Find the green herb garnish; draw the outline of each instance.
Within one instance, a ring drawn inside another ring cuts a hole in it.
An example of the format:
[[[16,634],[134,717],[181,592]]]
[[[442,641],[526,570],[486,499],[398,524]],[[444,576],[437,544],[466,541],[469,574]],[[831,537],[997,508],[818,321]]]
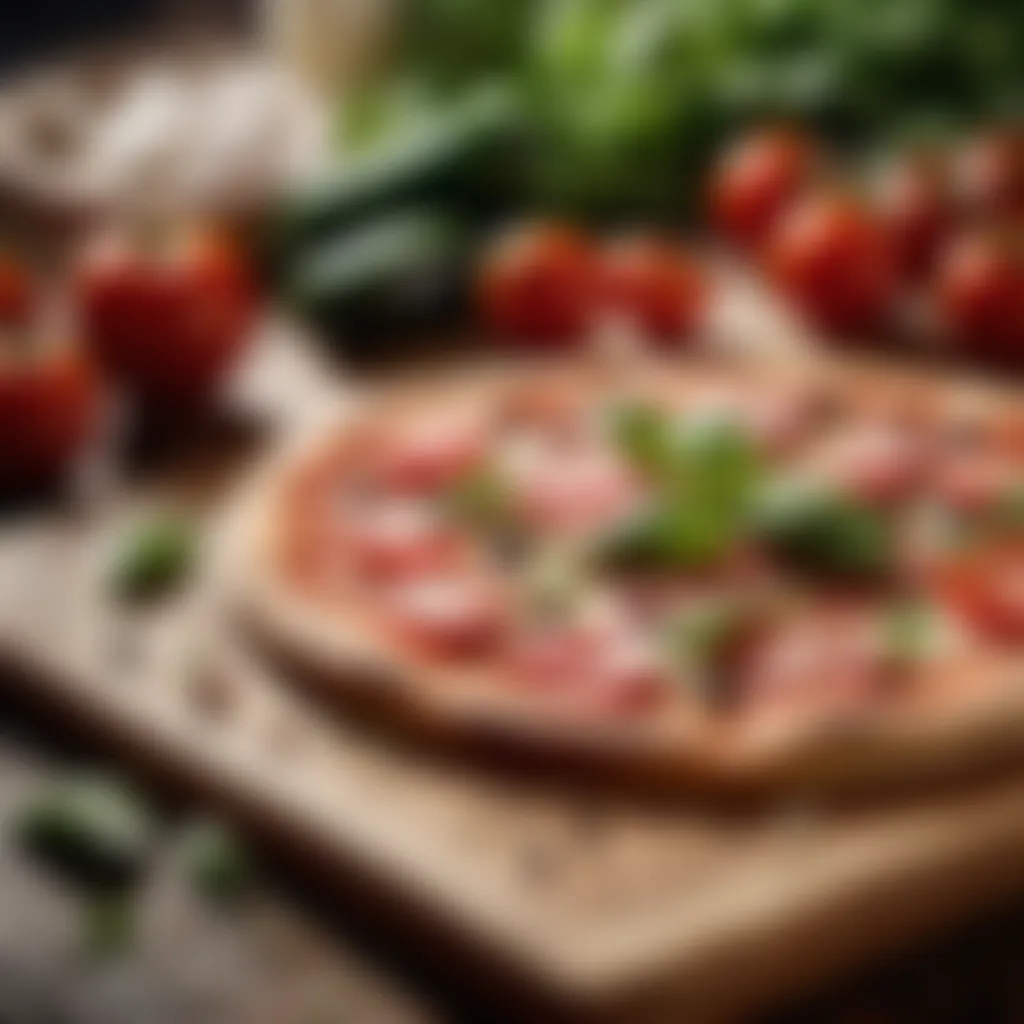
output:
[[[655,494],[648,507],[616,527],[602,542],[602,555],[613,564],[631,567],[689,567],[711,565],[729,552],[747,529],[755,489],[760,477],[760,463],[749,437],[732,422],[715,418],[679,423],[662,418],[654,440],[655,420],[634,419],[632,433],[620,434],[619,438],[633,437],[625,449],[628,455],[645,459],[644,466],[657,468]]]
[[[484,467],[458,481],[445,496],[445,506],[455,517],[478,526],[493,526],[502,524],[508,518],[509,496],[507,484],[493,467]]]
[[[193,527],[182,519],[166,516],[160,516],[134,526],[122,539],[114,557],[110,572],[111,586],[121,596],[128,599],[142,599],[158,596],[180,584],[192,567],[196,555],[197,539]]]
[[[615,443],[630,463],[644,474],[654,478],[663,478],[671,473],[674,462],[674,446],[670,419],[664,412],[649,404],[631,401],[622,403],[613,408],[610,418],[610,432]]]
[[[549,548],[538,553],[527,567],[525,575],[525,590],[532,613],[544,619],[562,616],[572,609],[583,588],[586,554],[573,546],[561,546],[556,548]]]
[[[782,557],[806,570],[857,578],[876,576],[885,572],[891,563],[892,541],[888,524],[879,512],[832,491],[823,489],[786,486],[770,492],[758,510],[758,526],[761,537]]]
[[[1024,482],[1010,488],[998,504],[993,518],[997,527],[1012,530],[1019,530],[1024,528]]]
[[[928,652],[933,634],[933,618],[931,610],[922,602],[909,599],[896,604],[889,610],[883,623],[883,645],[887,661],[897,668],[911,667],[921,661]]]
[[[44,792],[22,811],[18,825],[20,837],[26,847],[57,867],[88,882],[104,885],[124,885],[134,880],[147,858],[155,833],[155,818],[134,792],[113,781],[97,778],[63,783]]]
[[[700,602],[675,616],[668,624],[666,632],[671,655],[674,661],[682,667],[703,674],[719,661],[729,643],[733,640],[740,625],[746,621],[746,608],[738,601],[720,598]]]

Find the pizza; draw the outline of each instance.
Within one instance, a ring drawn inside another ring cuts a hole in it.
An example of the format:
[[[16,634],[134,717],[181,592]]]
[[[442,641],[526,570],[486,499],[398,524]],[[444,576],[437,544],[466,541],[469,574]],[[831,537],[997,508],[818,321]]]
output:
[[[494,372],[392,389],[317,427],[269,462],[247,503],[238,589],[249,625],[266,650],[341,702],[367,703],[420,733],[449,742],[565,760],[608,775],[662,786],[743,791],[829,788],[960,772],[1024,750],[1024,412],[993,391],[864,369],[781,369],[696,361],[611,371],[580,364]]]

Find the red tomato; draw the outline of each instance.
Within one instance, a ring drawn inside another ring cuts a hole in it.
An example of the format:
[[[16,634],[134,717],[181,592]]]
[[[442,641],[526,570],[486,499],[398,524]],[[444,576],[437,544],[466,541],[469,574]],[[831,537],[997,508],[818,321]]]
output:
[[[0,353],[0,487],[31,486],[51,480],[69,468],[93,436],[98,425],[100,410],[100,389],[94,371],[79,351],[65,345],[41,352]]]
[[[23,264],[14,255],[0,252],[0,324],[26,324],[36,304],[36,289],[31,276]]]
[[[997,222],[1014,221],[1019,224],[1024,222],[1024,130],[1017,127],[983,133],[968,143],[960,154],[955,167],[957,188],[969,212]]]
[[[878,198],[879,214],[887,231],[900,269],[907,279],[918,279],[933,266],[941,244],[948,232],[952,216],[951,201],[944,167],[936,156],[919,154],[899,160],[887,170],[881,181]]]
[[[938,271],[936,303],[944,325],[955,342],[966,349],[993,356],[1024,358],[1024,256],[1014,243],[991,234],[972,232],[957,239],[946,252]]]
[[[500,236],[484,256],[479,279],[479,303],[485,323],[496,331],[522,341],[552,343],[577,341],[592,325],[596,317],[597,263],[589,241],[573,228],[554,224],[526,224]]]
[[[808,184],[814,174],[818,159],[814,146],[806,137],[790,129],[763,129],[744,137],[728,149],[713,174],[710,193],[711,214],[716,225],[733,242],[746,248],[756,248],[764,241],[784,211]]]
[[[698,326],[706,311],[708,284],[704,270],[695,259],[679,248],[652,238],[634,238],[617,243],[609,248],[604,261],[604,300],[610,308],[632,319],[653,339],[668,342],[681,342]]]
[[[401,586],[390,595],[389,616],[393,626],[406,641],[423,650],[443,657],[467,657],[484,653],[499,640],[506,623],[506,607],[496,589],[481,581],[468,578],[434,578],[424,577]]]
[[[122,384],[155,404],[185,404],[207,400],[243,350],[254,316],[254,284],[241,252],[227,236],[208,228],[179,230],[148,245],[129,234],[115,233],[98,238],[84,253],[76,276],[76,296],[88,339],[100,363]]]
[[[985,634],[999,640],[1018,641],[1024,638],[1024,542],[1016,538],[989,540],[945,560],[934,569],[932,578],[935,591],[948,605]]]
[[[769,272],[781,290],[804,316],[820,327],[839,332],[863,330],[878,325],[890,311],[894,302],[897,279],[894,255],[884,228],[857,200],[838,194],[819,194],[804,200],[787,213],[770,239],[768,253]]]

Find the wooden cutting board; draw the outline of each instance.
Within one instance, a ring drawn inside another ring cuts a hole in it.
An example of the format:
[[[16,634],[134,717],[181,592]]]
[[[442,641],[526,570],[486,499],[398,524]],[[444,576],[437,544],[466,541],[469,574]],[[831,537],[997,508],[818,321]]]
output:
[[[327,713],[248,651],[225,617],[216,572],[206,573],[171,602],[134,612],[117,606],[106,592],[104,569],[111,539],[149,503],[175,500],[211,511],[211,538],[231,525],[216,474],[218,444],[208,437],[195,464],[137,486],[124,485],[85,507],[10,523],[0,538],[0,652],[9,671],[0,678],[69,723],[96,733],[125,759],[218,803],[268,840],[286,847],[339,894],[365,905],[423,954],[521,1020],[707,1021],[735,1017],[1024,888],[1024,778],[1005,776],[976,787],[872,807],[823,808],[796,801],[743,813],[684,803],[654,806],[434,759]],[[316,402],[324,379],[291,345],[266,344],[245,394],[266,413],[286,393]]]

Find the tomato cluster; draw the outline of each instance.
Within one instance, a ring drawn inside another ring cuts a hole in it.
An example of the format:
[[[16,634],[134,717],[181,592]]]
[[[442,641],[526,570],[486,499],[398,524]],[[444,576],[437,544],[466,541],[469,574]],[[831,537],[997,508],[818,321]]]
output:
[[[527,344],[547,346],[578,343],[608,319],[628,320],[653,343],[661,345],[683,344],[692,337],[706,314],[709,294],[708,276],[698,260],[676,243],[651,235],[626,236],[601,246],[577,228],[566,225],[539,222],[519,225],[501,235],[490,245],[481,263],[477,290],[480,310],[486,324],[502,336]]]
[[[107,395],[117,390],[144,404],[181,411],[209,398],[243,349],[256,308],[253,282],[240,249],[225,235],[206,227],[176,229],[169,233],[110,231],[91,240],[75,261],[68,284],[42,289],[39,278],[14,252],[0,253],[0,491],[48,482],[70,468],[98,431]]]
[[[737,247],[754,257],[776,288],[803,317],[834,335],[860,333],[892,323],[908,296],[923,296],[944,339],[955,348],[986,357],[1024,359],[1024,131],[1018,126],[983,132],[954,151],[929,150],[897,154],[867,188],[856,188],[829,175],[819,147],[791,129],[763,129],[746,136],[727,150],[714,171],[709,196],[710,213],[718,230]]]

